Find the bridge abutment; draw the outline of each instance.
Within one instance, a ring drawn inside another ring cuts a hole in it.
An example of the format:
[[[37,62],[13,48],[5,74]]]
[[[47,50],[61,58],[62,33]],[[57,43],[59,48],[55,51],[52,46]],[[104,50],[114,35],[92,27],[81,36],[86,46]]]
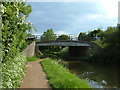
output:
[[[76,46],[69,46],[69,56],[72,57],[80,57],[81,58],[87,55],[87,51],[89,47],[81,46],[82,47]]]
[[[35,52],[36,56],[39,56],[39,46],[35,46]]]

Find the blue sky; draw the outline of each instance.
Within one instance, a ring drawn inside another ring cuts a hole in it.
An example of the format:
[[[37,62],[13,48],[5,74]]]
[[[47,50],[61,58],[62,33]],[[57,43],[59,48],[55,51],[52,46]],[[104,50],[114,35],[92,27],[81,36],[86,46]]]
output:
[[[48,29],[50,29],[52,28],[56,34],[78,34],[81,32],[87,32],[91,30],[93,30],[99,28],[103,28],[104,31],[108,26],[116,26],[118,21],[118,1],[120,0],[95,0],[97,1],[89,2],[52,2],[27,2],[27,4],[31,4],[32,6],[32,12],[29,17],[28,20],[33,23],[36,28],[37,28],[38,32],[32,32],[35,34],[41,34]]]

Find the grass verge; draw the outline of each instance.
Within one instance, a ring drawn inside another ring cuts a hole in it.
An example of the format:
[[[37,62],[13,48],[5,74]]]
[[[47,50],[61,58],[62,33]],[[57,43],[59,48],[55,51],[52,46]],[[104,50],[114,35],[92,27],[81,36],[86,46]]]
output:
[[[93,88],[89,85],[83,80],[82,80],[79,78],[74,74],[70,73],[68,69],[57,63],[57,62],[50,58],[46,58],[48,59],[43,60],[41,63],[45,72],[46,72],[47,76],[50,81],[50,84],[55,88],[91,88],[91,89]]]
[[[35,61],[41,59],[35,56],[32,57],[28,57],[26,58],[28,62],[29,61]]]

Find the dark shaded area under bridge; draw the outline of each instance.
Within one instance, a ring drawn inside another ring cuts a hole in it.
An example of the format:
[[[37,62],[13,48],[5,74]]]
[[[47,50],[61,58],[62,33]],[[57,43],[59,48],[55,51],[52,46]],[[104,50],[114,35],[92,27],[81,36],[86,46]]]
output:
[[[69,48],[69,56],[72,57],[84,57],[87,53],[88,48],[94,46],[94,44],[90,42],[80,41],[73,41],[69,40],[71,41],[56,41],[42,42],[36,42],[36,50],[39,50],[39,47],[48,46],[68,46]]]

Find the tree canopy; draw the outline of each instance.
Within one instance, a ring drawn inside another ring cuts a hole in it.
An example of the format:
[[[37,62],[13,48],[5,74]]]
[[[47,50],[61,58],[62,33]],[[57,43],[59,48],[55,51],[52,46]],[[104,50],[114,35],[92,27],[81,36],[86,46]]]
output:
[[[63,34],[61,35],[56,39],[59,40],[70,40],[70,37],[67,35]]]
[[[91,41],[96,40],[97,37],[100,37],[99,33],[103,32],[103,29],[102,31],[99,27],[97,30],[89,31],[88,34],[83,32],[80,32],[79,37],[78,35],[78,40],[83,41]]]
[[[40,40],[45,42],[49,41],[53,41],[56,40],[56,34],[54,34],[54,30],[53,29],[49,29],[45,32],[44,32],[40,39]]]

